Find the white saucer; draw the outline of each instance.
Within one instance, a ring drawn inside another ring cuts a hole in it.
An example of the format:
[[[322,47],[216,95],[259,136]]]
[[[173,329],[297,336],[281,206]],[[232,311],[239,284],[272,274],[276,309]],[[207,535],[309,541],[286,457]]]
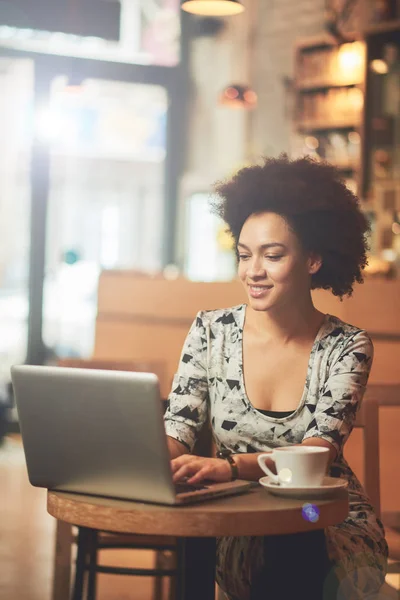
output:
[[[287,497],[300,498],[316,498],[325,497],[331,495],[336,491],[347,487],[348,483],[346,480],[338,478],[329,477],[325,477],[321,485],[317,486],[283,486],[270,480],[269,476],[266,476],[259,479],[259,483],[271,493],[275,495]]]

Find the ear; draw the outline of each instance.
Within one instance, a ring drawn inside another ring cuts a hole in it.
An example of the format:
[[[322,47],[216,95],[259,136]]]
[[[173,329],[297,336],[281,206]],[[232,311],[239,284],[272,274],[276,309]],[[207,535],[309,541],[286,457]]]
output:
[[[309,274],[312,275],[316,274],[318,272],[322,265],[322,257],[317,254],[313,253],[311,254],[310,254],[307,262],[308,270]]]

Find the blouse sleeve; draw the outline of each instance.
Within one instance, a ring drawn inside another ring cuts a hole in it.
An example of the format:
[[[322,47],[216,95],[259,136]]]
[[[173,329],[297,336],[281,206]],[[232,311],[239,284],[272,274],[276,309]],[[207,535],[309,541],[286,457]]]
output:
[[[337,358],[330,367],[328,377],[321,389],[320,394],[312,420],[309,425],[305,434],[304,439],[315,437],[324,439],[333,444],[339,455],[353,428],[356,416],[365,391],[373,359],[373,344],[366,331],[359,331],[351,338]]]
[[[188,447],[192,451],[197,435],[207,418],[208,383],[206,362],[207,358],[207,336],[201,313],[198,313],[196,318],[191,327],[184,344],[179,363],[178,371],[175,375],[164,418],[166,434],[174,438]]]

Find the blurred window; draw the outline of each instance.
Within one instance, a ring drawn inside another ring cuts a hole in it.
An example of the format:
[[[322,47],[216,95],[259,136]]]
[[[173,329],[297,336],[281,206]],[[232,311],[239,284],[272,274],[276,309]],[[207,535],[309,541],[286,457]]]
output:
[[[209,203],[210,196],[205,193],[196,193],[189,198],[186,205],[185,242],[185,264],[184,268],[186,277],[195,281],[228,281],[234,278],[236,274],[236,258],[233,249],[233,242],[231,237],[226,231],[226,225],[216,216],[211,213]]]
[[[69,86],[67,77],[59,76],[53,80],[49,105],[38,111],[36,118],[36,136],[50,147],[50,185],[47,227],[43,325],[43,337],[45,344],[59,356],[90,356],[93,350],[97,300],[97,283],[102,268],[134,269],[152,272],[161,270],[164,209],[164,186],[168,97],[165,89],[158,86],[88,78],[79,86]]]
[[[0,88],[8,91],[0,95],[0,241],[0,384],[9,380],[9,370],[12,364],[24,362],[27,349],[28,289],[30,233],[30,199],[31,121],[34,81],[33,61],[26,59],[0,58]]]
[[[7,10],[13,11],[13,0],[3,0],[0,5],[0,46],[13,49],[110,61],[148,65],[156,65],[169,67],[177,65],[180,59],[180,0],[121,0],[120,40],[116,41],[90,36],[85,37],[68,33],[43,31],[35,29],[19,28],[7,25]]]

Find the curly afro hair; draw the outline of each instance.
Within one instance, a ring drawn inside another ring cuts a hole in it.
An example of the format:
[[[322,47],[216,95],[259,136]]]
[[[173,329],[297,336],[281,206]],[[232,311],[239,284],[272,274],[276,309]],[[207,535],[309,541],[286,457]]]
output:
[[[370,229],[367,219],[360,209],[358,199],[346,186],[338,170],[330,164],[319,162],[309,157],[291,160],[284,154],[277,158],[265,158],[263,164],[243,168],[229,181],[216,183],[215,188],[217,195],[211,202],[213,211],[223,219],[237,244],[242,227],[247,218],[254,213],[273,212],[282,216],[297,236],[305,251],[318,254],[322,259],[322,265],[318,272],[312,276],[311,289],[331,289],[333,294],[341,298],[345,295],[351,296],[354,282],[363,283],[362,270],[367,265],[367,238]]]

